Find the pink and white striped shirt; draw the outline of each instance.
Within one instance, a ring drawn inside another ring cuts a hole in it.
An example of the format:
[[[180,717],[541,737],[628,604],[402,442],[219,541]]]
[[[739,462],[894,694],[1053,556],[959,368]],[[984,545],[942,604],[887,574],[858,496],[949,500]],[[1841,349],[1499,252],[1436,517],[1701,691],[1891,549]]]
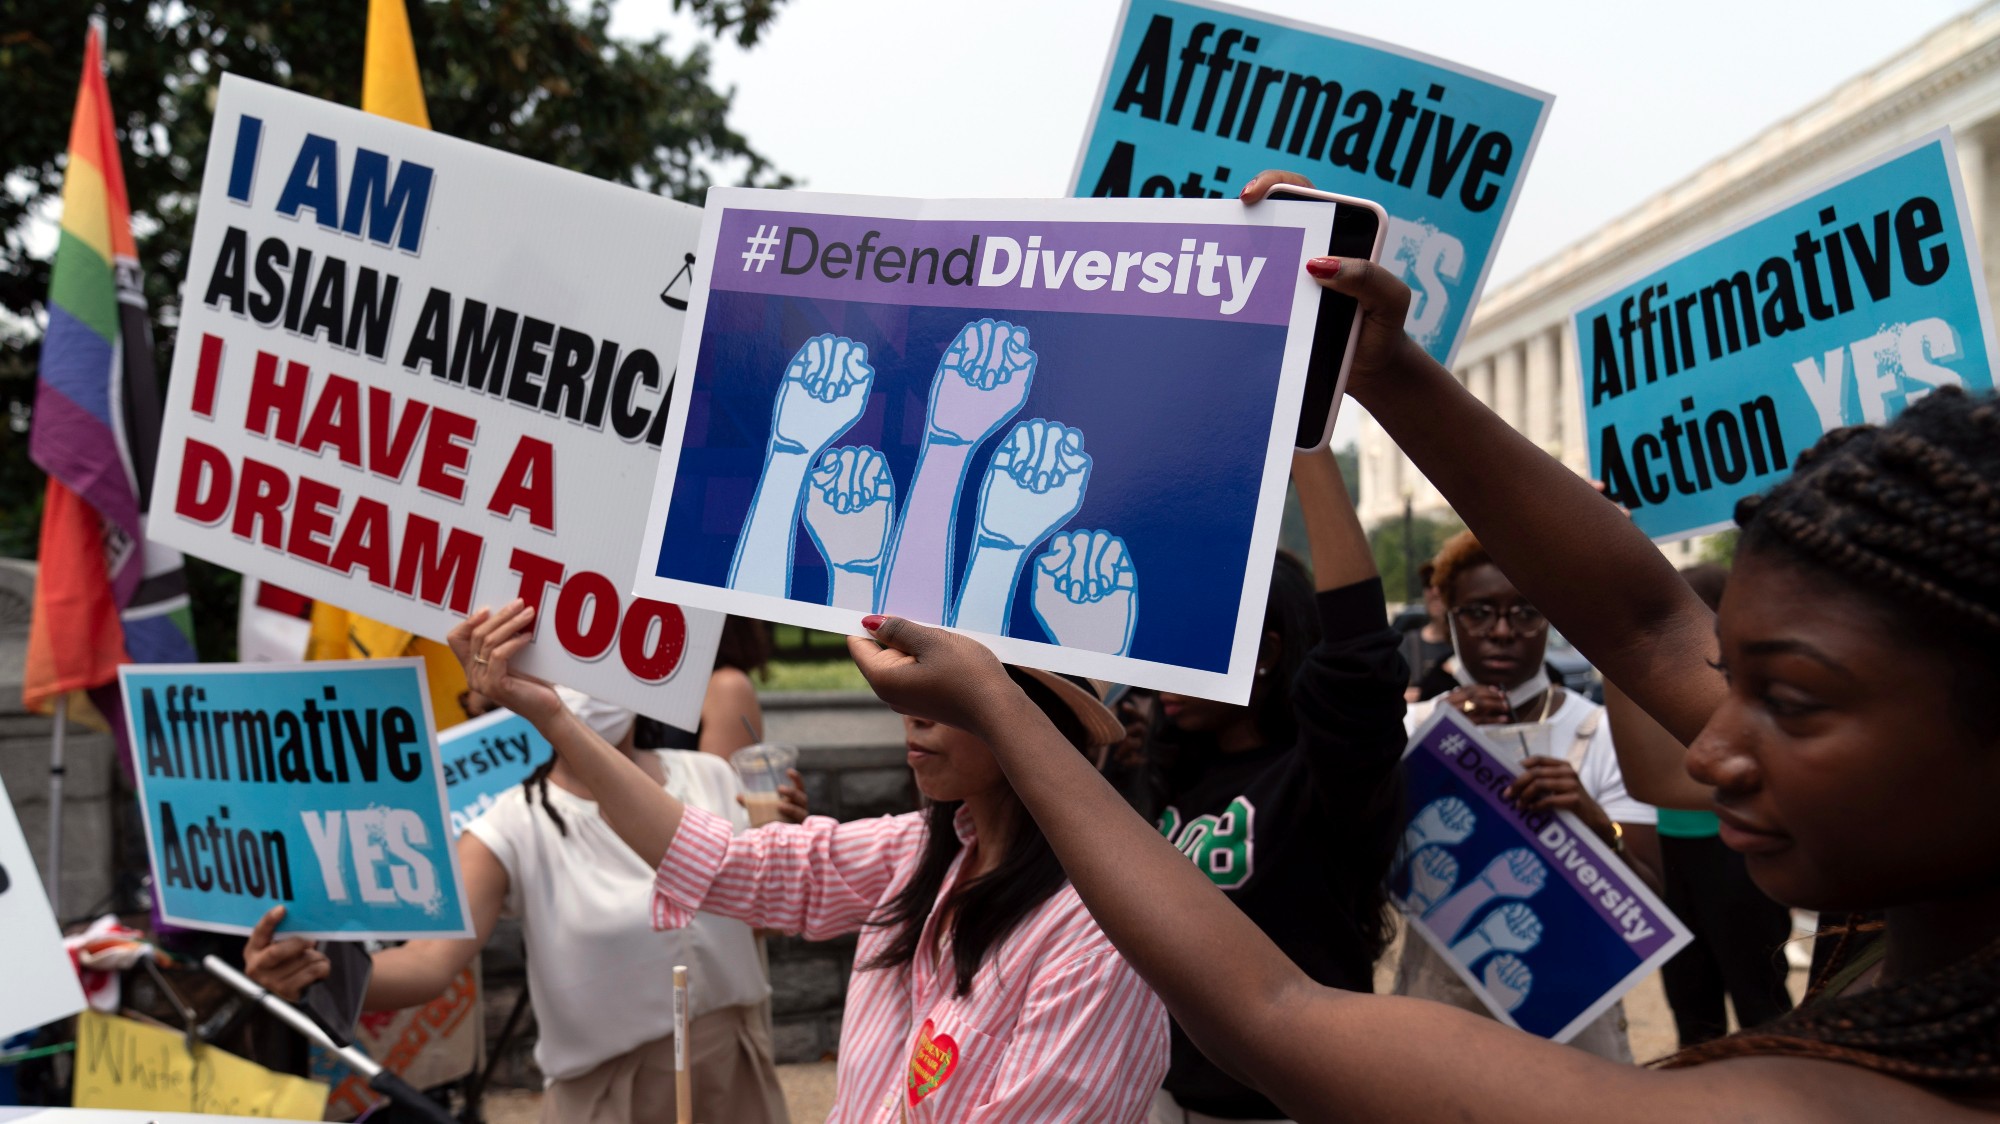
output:
[[[656,928],[685,926],[698,910],[816,939],[860,932],[843,1020],[836,1099],[828,1124],[893,1124],[899,1120],[1007,1124],[1139,1124],[1168,1066],[1168,1021],[1163,1005],[1108,941],[1068,883],[1029,914],[982,962],[968,997],[958,998],[951,957],[920,955],[904,970],[863,970],[892,939],[893,930],[862,925],[914,876],[927,834],[922,813],[841,823],[822,816],[733,835],[724,820],[690,806],[657,874],[653,904]],[[967,850],[960,850],[940,890],[940,901],[956,883]],[[969,849],[973,836],[971,817],[961,808],[954,827]],[[925,950],[941,945],[934,912],[923,935]]]

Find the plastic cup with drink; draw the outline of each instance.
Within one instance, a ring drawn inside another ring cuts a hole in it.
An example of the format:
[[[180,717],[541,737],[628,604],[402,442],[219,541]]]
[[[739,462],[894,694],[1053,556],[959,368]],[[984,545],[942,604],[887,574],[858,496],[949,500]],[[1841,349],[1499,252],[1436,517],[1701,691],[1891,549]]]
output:
[[[753,828],[778,820],[780,801],[778,787],[787,782],[787,773],[796,763],[798,750],[789,746],[759,743],[737,750],[730,758],[744,786],[744,802]]]

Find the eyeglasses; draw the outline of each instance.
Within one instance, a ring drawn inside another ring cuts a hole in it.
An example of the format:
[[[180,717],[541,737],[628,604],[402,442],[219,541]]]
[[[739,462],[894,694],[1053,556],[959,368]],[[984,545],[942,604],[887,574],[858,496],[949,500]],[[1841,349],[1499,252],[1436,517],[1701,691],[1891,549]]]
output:
[[[1491,632],[1500,618],[1504,615],[1513,631],[1523,635],[1535,635],[1544,632],[1548,626],[1548,619],[1532,605],[1521,603],[1511,605],[1503,612],[1489,603],[1475,602],[1456,607],[1450,611],[1458,623],[1470,633],[1484,635]]]

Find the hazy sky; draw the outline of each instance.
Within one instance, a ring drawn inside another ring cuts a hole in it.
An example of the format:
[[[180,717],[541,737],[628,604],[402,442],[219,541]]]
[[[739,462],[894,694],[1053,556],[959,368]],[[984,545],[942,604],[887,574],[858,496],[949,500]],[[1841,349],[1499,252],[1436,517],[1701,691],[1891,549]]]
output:
[[[1494,282],[1505,281],[1917,39],[1968,6],[1947,0],[1688,0],[1644,6],[1601,0],[1422,0],[1365,4],[1256,0],[1249,7],[1411,47],[1552,93],[1556,100],[1495,265]],[[715,48],[716,74],[737,89],[733,121],[755,146],[815,190],[923,196],[1051,196],[1065,193],[1119,12],[1119,0],[786,0],[765,39],[746,53],[729,44]],[[657,0],[626,0],[615,8],[614,30],[625,35],[668,29],[672,50],[686,47],[689,28]]]
[[[1552,93],[1555,102],[1496,260],[1489,289],[1519,274],[1970,8],[1963,0],[1692,0],[1645,6],[1602,0],[1411,0],[1369,4],[1250,0],[1239,5],[1405,46]],[[812,190],[932,197],[1065,195],[1120,11],[1117,0],[788,0],[761,42],[747,52],[725,43],[713,48],[719,82],[737,87],[732,122],[758,149]],[[614,32],[635,35],[666,29],[671,50],[685,50],[693,30],[660,0],[626,0],[615,7]],[[1343,411],[1335,442],[1356,440],[1356,411]]]

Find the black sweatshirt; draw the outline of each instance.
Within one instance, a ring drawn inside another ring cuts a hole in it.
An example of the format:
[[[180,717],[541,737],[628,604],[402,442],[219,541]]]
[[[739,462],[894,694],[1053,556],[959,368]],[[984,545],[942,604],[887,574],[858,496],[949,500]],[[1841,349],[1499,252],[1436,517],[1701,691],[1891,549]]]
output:
[[[1388,627],[1381,582],[1371,579],[1317,595],[1323,635],[1294,680],[1293,705],[1300,733],[1295,744],[1228,754],[1208,752],[1183,786],[1170,794],[1159,825],[1302,970],[1321,984],[1362,992],[1372,991],[1378,915],[1356,917],[1364,902],[1377,903],[1399,837],[1400,797],[1398,763],[1405,745],[1403,692],[1408,676],[1397,634]],[[1198,1051],[1176,1023],[1165,1087],[1189,1110],[1230,1119],[1270,1119],[1283,1115],[1268,1099],[1228,1075]]]

